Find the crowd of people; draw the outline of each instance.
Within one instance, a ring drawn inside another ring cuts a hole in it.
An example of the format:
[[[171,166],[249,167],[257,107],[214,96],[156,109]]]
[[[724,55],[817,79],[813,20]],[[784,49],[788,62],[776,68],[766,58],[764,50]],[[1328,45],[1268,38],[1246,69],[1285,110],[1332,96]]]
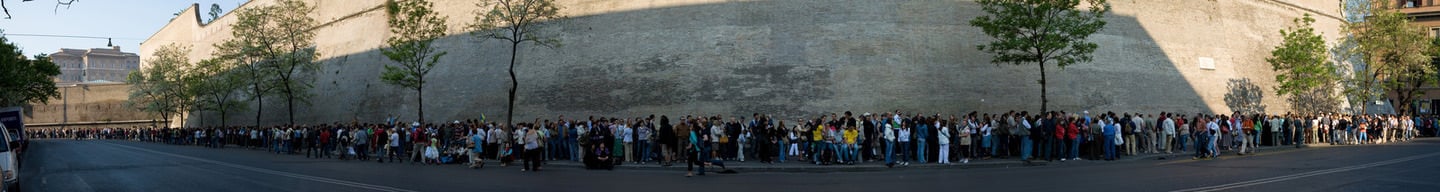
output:
[[[506,166],[522,160],[522,171],[540,171],[545,161],[577,161],[592,169],[613,169],[614,165],[655,163],[665,167],[680,163],[704,176],[706,166],[721,166],[730,161],[772,163],[799,161],[819,165],[849,165],[866,162],[881,162],[890,167],[932,163],[968,163],[973,159],[1016,158],[1023,161],[1114,160],[1126,156],[1193,151],[1195,159],[1213,158],[1230,152],[1239,155],[1253,154],[1259,146],[1300,145],[1318,143],[1344,145],[1401,142],[1415,138],[1422,129],[1432,131],[1440,126],[1435,118],[1389,115],[1298,115],[1228,114],[1126,113],[1054,112],[1036,113],[1011,111],[1001,114],[982,114],[926,115],[898,111],[882,113],[834,113],[788,121],[757,113],[747,117],[701,116],[613,118],[604,117],[539,119],[509,127],[482,120],[403,124],[391,117],[382,123],[337,123],[314,125],[287,125],[260,127],[149,128],[59,129],[29,130],[30,138],[116,139],[222,148],[231,146],[318,158],[386,162],[406,162],[431,165],[457,163],[480,169],[488,160]]]

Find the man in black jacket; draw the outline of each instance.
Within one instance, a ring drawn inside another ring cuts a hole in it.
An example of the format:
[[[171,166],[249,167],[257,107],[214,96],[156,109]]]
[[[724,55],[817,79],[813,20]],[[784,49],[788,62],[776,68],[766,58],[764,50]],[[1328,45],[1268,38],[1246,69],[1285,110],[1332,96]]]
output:
[[[1053,133],[1055,130],[1056,125],[1055,114],[1054,112],[1047,112],[1042,123],[1039,127],[1037,134],[1031,134],[1034,140],[1042,143],[1042,147],[1040,151],[1040,158],[1050,162],[1053,157],[1051,152],[1055,149],[1054,144]]]

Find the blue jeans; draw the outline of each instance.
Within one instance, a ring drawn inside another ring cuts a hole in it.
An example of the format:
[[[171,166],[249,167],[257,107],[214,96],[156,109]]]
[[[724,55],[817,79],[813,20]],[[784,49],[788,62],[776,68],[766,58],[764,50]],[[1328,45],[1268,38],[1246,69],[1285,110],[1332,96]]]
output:
[[[1182,152],[1186,150],[1186,147],[1189,143],[1186,142],[1188,139],[1190,135],[1188,134],[1182,134],[1177,137],[1178,142],[1177,140],[1176,144],[1178,145],[1178,150]]]
[[[829,143],[830,147],[830,150],[834,151],[835,157],[834,155],[834,160],[837,161],[844,161],[846,155],[845,150],[846,152],[845,145],[844,145],[840,143]]]
[[[571,154],[570,159],[573,161],[579,161],[579,157],[581,156],[578,151],[579,148],[578,143],[575,139],[577,138],[567,138],[565,142],[566,142],[568,152]]]
[[[711,158],[709,156],[711,152],[708,144],[705,144],[700,147],[700,154],[698,159],[697,160],[701,162],[706,162],[711,162]],[[705,167],[703,164],[698,167],[699,174],[697,175],[704,175],[705,173]]]
[[[917,162],[922,164],[926,163],[926,145],[929,143],[924,139],[919,139],[916,143],[916,158],[915,158]]]
[[[910,150],[909,151],[911,142],[903,142],[903,140],[899,146],[901,147],[900,156],[902,156],[898,159],[902,161],[900,162],[909,162],[910,160],[910,155],[911,151]]]
[[[1069,158],[1074,159],[1078,158],[1079,147],[1081,143],[1081,139],[1077,137],[1076,139],[1071,139],[1070,138],[1071,142],[1069,153]]]
[[[1205,142],[1206,136],[1202,134],[1195,134],[1194,137],[1194,143],[1193,147],[1195,151],[1195,156],[1197,157],[1201,157],[1204,153],[1204,151],[1209,148],[1204,146],[1207,144],[1206,140]]]
[[[1104,149],[1104,153],[1106,161],[1107,160],[1112,160],[1118,158],[1116,155],[1115,146],[1115,135],[1105,135],[1105,139],[1104,139],[1102,148]]]
[[[813,163],[817,163],[817,164],[821,162],[821,159],[823,152],[828,149],[825,148],[829,147],[824,143],[818,142],[814,142],[814,147],[812,147],[813,151],[811,155]]]
[[[1207,139],[1206,139],[1209,143],[1207,151],[1211,156],[1218,156],[1218,146],[1221,145],[1218,141],[1219,137],[1218,137],[1211,135],[1207,135]]]
[[[886,141],[885,158],[885,160],[886,164],[890,164],[894,162],[893,159],[895,143],[894,141]]]
[[[850,155],[851,150],[849,145],[847,144],[836,144],[838,147],[837,152],[838,150],[837,157],[840,161],[846,161],[846,162],[850,161]]]
[[[780,149],[778,151],[778,161],[783,162],[786,160],[788,146],[788,142],[784,140],[781,140],[777,142],[780,145],[776,148]]]
[[[1033,142],[1029,136],[1020,136],[1021,140],[1021,154],[1022,160],[1028,160],[1031,158]]]
[[[639,149],[637,150],[641,152],[641,155],[637,158],[642,162],[650,161],[651,153],[650,146],[650,142],[647,140],[640,140],[637,144]]]

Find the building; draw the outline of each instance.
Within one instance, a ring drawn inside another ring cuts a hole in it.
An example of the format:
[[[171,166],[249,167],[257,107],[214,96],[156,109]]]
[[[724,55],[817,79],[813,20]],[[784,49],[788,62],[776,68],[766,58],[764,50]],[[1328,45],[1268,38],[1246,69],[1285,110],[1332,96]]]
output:
[[[901,111],[911,114],[1002,113],[1009,110],[1037,112],[1041,107],[1040,69],[1034,65],[990,64],[991,55],[975,48],[991,39],[967,21],[985,14],[975,1],[795,0],[734,1],[722,0],[556,0],[566,20],[543,23],[544,29],[564,45],[550,49],[523,43],[514,66],[518,81],[513,119],[598,116],[613,117],[702,115],[747,116],[758,112],[790,120],[846,111],[863,112]],[[1047,66],[1049,110],[1077,111],[1223,113],[1251,106],[1258,111],[1283,114],[1292,107],[1273,92],[1275,73],[1264,60],[1282,40],[1280,31],[1307,13],[1317,20],[1312,26],[1328,40],[1339,39],[1343,21],[1336,1],[1295,0],[1183,1],[1112,1],[1105,28],[1089,38],[1099,45],[1092,61],[1064,67]],[[381,53],[389,33],[383,0],[301,0],[317,8],[309,14],[318,22],[314,42],[321,68],[298,76],[312,86],[303,94],[317,96],[287,110],[285,99],[265,98],[263,106],[249,100],[247,111],[229,113],[230,122],[254,122],[267,125],[286,123],[292,113],[296,123],[377,122],[392,114],[407,122],[416,119],[416,92],[383,83],[379,78],[384,66],[394,64]],[[510,44],[477,40],[465,26],[474,22],[474,13],[487,11],[472,1],[436,0],[435,11],[448,19],[449,34],[434,44],[447,54],[426,78],[424,114],[431,120],[480,119],[505,121],[509,91]],[[213,57],[214,46],[228,39],[238,14],[226,14],[209,23],[202,22],[203,9],[194,4],[139,45],[143,59],[170,44],[192,47],[189,57],[193,62]],[[237,7],[235,11],[276,4],[277,0],[254,0]],[[186,120],[216,122],[218,113],[202,112]],[[1256,89],[1264,94],[1235,94]]]
[[[1392,0],[1392,5],[1400,12],[1407,14],[1413,18],[1413,24],[1418,25],[1430,32],[1431,37],[1440,37],[1440,1],[1430,0]],[[1420,87],[1421,95],[1410,104],[1417,114],[1426,115],[1436,114],[1440,107],[1436,105],[1440,103],[1440,87],[1434,84]]]
[[[62,49],[58,52],[53,53],[49,55],[53,63],[59,65],[62,73],[56,77],[56,82],[67,82],[71,83],[78,82],[106,81],[113,82],[124,82],[128,74],[132,71],[139,69],[139,57],[136,53],[122,52],[119,46],[109,48],[73,49]]]

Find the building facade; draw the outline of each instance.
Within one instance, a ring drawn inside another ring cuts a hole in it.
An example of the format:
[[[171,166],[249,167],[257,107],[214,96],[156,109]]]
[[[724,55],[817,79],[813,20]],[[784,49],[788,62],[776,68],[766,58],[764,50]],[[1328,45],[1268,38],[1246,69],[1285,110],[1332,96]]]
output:
[[[138,54],[126,52],[122,52],[118,46],[107,48],[77,49],[62,49],[58,52],[53,53],[49,55],[53,63],[59,65],[62,73],[56,77],[56,81],[69,83],[82,82],[102,81],[115,82],[125,82],[127,75],[132,71],[139,69],[140,59]]]

